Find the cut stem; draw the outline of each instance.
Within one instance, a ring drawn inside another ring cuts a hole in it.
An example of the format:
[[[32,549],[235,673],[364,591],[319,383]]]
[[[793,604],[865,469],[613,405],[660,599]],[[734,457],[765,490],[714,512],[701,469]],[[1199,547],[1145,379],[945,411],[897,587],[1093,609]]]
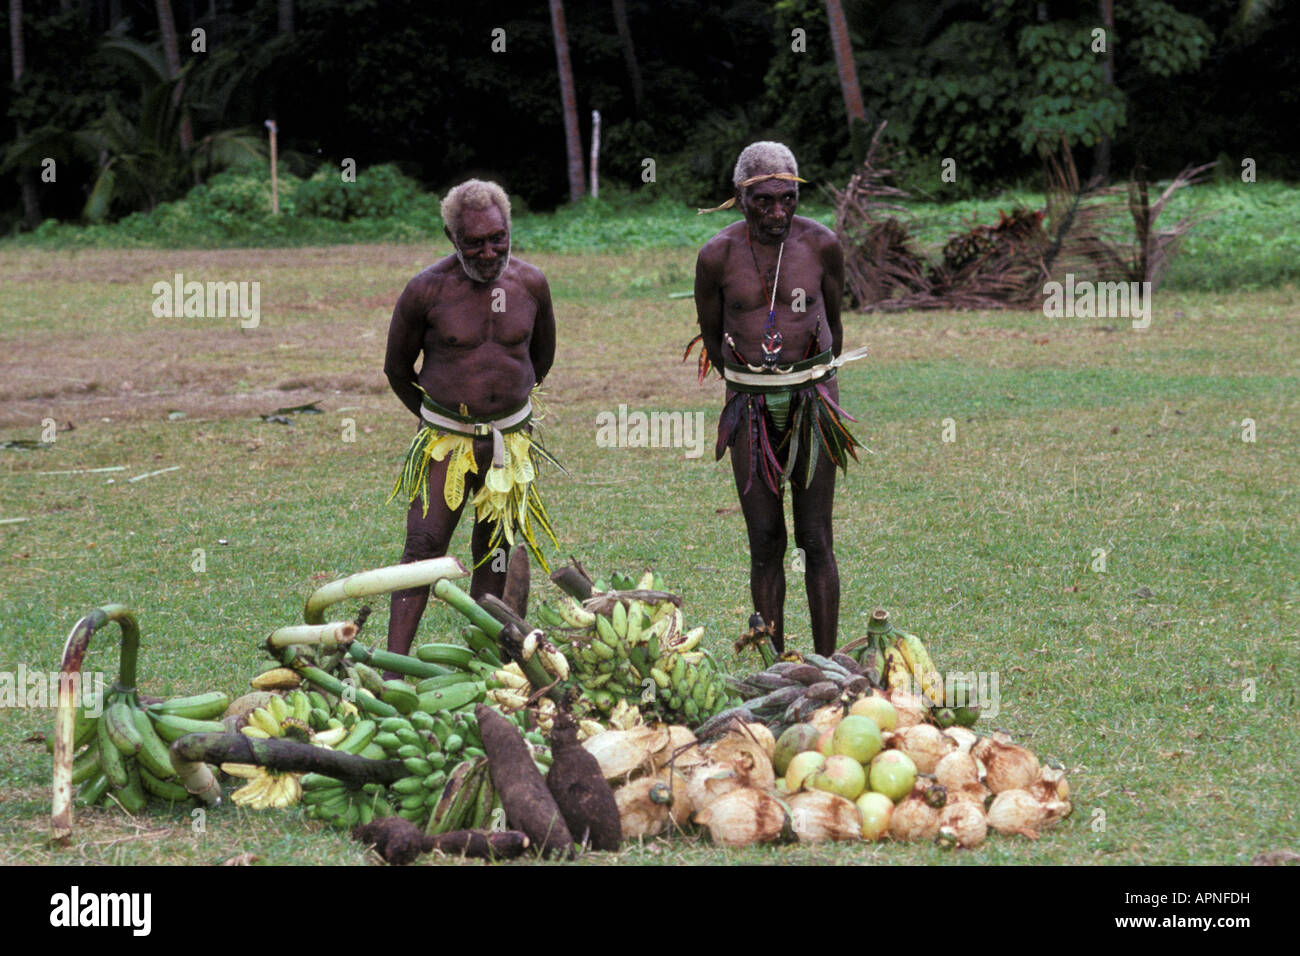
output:
[[[442,676],[450,673],[449,669],[433,663],[424,662],[413,657],[384,650],[370,648],[362,644],[353,642],[348,649],[348,656],[355,660],[383,670],[421,678]]]
[[[445,602],[485,632],[490,637],[496,640],[502,628],[503,624],[485,610],[471,597],[446,578],[437,581],[433,586],[433,594]]]
[[[354,622],[336,621],[317,625],[298,625],[279,628],[271,633],[267,640],[269,646],[273,651],[293,645],[301,645],[316,646],[327,652],[347,647],[355,638],[359,628]]]
[[[297,741],[282,739],[255,739],[239,733],[198,733],[183,736],[171,744],[172,757],[186,762],[219,764],[227,762],[253,764],[281,772],[319,773],[356,785],[371,783],[389,784],[409,775],[401,760],[375,760]]]
[[[469,572],[459,560],[452,555],[428,560],[408,563],[360,572],[327,584],[317,589],[308,597],[304,611],[305,623],[318,625],[324,623],[323,612],[328,606],[350,598],[367,597],[407,589],[432,585],[441,580],[467,577]]]
[[[111,621],[117,623],[121,632],[121,646],[117,687],[129,694],[135,693],[139,630],[134,612],[122,604],[109,604],[95,609],[82,617],[70,631],[62,654],[57,708],[55,717],[52,813],[51,818],[52,838],[58,845],[65,846],[69,843],[74,823],[72,771],[78,689],[83,662],[91,638],[96,631]]]

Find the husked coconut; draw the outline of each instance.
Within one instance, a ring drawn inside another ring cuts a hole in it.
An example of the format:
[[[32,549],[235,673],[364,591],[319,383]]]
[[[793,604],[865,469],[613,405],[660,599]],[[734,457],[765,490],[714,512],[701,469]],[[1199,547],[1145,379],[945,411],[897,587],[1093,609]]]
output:
[[[940,759],[934,770],[935,779],[951,792],[969,785],[979,785],[979,774],[975,759],[965,751],[957,750],[949,753]]]
[[[933,773],[940,760],[950,752],[956,749],[957,745],[955,741],[945,736],[942,731],[930,724],[915,724],[897,732],[890,743],[895,749],[899,749],[912,759],[919,773]]]
[[[667,747],[671,738],[667,728],[641,725],[627,730],[609,730],[583,741],[583,747],[596,758],[607,781],[618,782],[640,774],[654,772],[656,756]]]
[[[759,789],[771,789],[775,782],[775,775],[771,760],[762,745],[743,733],[728,733],[708,747],[704,754],[709,762],[731,767],[736,773],[742,785],[755,787]]]
[[[861,816],[855,803],[839,795],[823,791],[809,790],[800,792],[789,798],[792,828],[800,842],[849,841],[862,839],[862,823]]]
[[[715,800],[707,807],[696,812],[694,818],[696,823],[708,829],[711,840],[720,846],[737,847],[776,841],[781,837],[787,821],[785,809],[778,800],[766,793],[750,788],[740,788],[727,793]]]
[[[924,698],[899,688],[890,691],[886,696],[889,701],[895,708],[898,714],[898,720],[895,730],[900,731],[912,726],[924,723],[927,718],[928,710]]]
[[[941,834],[946,830],[951,830],[957,845],[966,848],[974,848],[983,842],[987,834],[987,824],[982,807],[970,801],[949,802],[939,813],[938,827]]]
[[[982,762],[986,769],[985,783],[995,793],[1016,789],[1027,790],[1039,777],[1040,765],[1034,754],[1025,748],[993,738],[985,738],[976,743],[972,750],[972,755]]]
[[[1038,838],[1038,830],[1046,820],[1047,812],[1041,803],[1032,796],[1028,791],[1020,789],[1009,789],[997,794],[987,812],[987,824],[1002,834],[1019,834],[1034,839]]]

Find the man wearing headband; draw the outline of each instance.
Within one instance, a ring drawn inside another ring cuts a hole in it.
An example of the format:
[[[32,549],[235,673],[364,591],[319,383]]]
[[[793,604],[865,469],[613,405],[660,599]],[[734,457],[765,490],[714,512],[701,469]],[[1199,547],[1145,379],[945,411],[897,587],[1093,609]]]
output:
[[[726,399],[719,426],[717,458],[730,446],[733,473],[746,525],[751,558],[750,587],[755,608],[772,628],[776,649],[784,650],[783,616],[787,538],[784,510],[784,484],[790,480],[795,542],[802,555],[815,651],[829,656],[836,646],[840,588],[831,525],[836,467],[844,468],[858,444],[841,421],[850,417],[839,408],[835,368],[865,354],[863,349],[842,357],[841,304],[844,280],[843,254],[835,233],[811,219],[795,216],[800,178],[795,158],[786,145],[756,141],[741,153],[734,170],[735,197],[718,209],[737,204],[745,217],[716,234],[699,252],[694,294],[703,349],[700,361],[701,381],[711,363],[727,381]]]
[[[534,482],[539,459],[555,463],[531,433],[530,422],[536,415],[536,389],[552,366],[555,347],[555,324],[548,283],[539,269],[510,255],[510,203],[504,191],[494,183],[472,179],[453,188],[441,203],[444,229],[455,251],[412,278],[400,297],[390,323],[384,369],[394,393],[421,422],[392,493],[408,505],[403,563],[445,555],[466,501],[474,507],[472,596],[503,593],[507,550],[519,536],[537,561],[547,567],[538,547],[538,531],[555,540]],[[388,650],[407,654],[428,599],[428,586],[393,593],[388,636]]]

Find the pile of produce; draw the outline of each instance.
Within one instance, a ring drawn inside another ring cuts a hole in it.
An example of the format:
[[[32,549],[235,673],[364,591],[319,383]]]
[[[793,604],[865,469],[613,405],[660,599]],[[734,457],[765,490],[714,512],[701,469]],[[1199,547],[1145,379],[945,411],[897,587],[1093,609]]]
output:
[[[303,624],[274,630],[264,644],[272,660],[251,682],[252,691],[232,702],[220,691],[160,701],[136,690],[137,627],[132,613],[116,604],[97,609],[77,623],[64,651],[64,672],[77,672],[93,631],[113,620],[123,629],[119,678],[105,697],[80,708],[63,692],[54,735],[56,834],[70,834],[72,787],[79,787],[78,802],[139,812],[148,801],[221,803],[219,772],[238,780],[230,801],[254,812],[301,805],[305,818],[353,832],[393,863],[433,851],[504,858],[526,852],[564,856],[579,848],[616,850],[623,841],[673,833],[700,834],[725,847],[792,840],[925,839],[951,846],[978,847],[990,829],[1032,837],[1071,811],[1064,772],[1047,766],[1004,734],[977,735],[975,689],[942,677],[920,638],[895,628],[884,611],[874,612],[867,634],[828,657],[776,653],[761,620],[754,618],[736,648],[755,647],[764,669],[742,677],[725,676],[702,644],[703,627],[685,628],[681,603],[653,572],[594,581],[576,564],[551,575],[563,594],[528,611],[526,558],[511,558],[506,600],[473,600],[452,583],[469,572],[452,557],[356,574],[318,589],[308,600]],[[424,584],[467,619],[461,640],[424,643],[409,656],[369,647],[359,639],[369,608],[350,621],[324,621],[328,605]]]

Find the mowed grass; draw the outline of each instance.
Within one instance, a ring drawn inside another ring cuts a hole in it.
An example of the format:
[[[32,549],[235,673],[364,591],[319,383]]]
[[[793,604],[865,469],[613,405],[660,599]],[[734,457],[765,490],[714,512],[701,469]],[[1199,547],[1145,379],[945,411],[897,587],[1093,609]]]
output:
[[[1245,863],[1262,851],[1297,848],[1297,581],[1298,293],[1286,289],[1248,294],[1156,293],[1151,328],[1136,332],[1125,319],[1046,319],[1038,313],[926,313],[845,317],[845,347],[868,344],[873,354],[841,374],[841,398],[867,451],[838,483],[835,534],[842,585],[841,640],[858,636],[876,605],[927,640],[940,667],[997,673],[1001,698],[995,726],[1068,769],[1076,813],[1037,841],[994,835],[975,853],[893,844],[717,850],[698,838],[665,839],[586,863]],[[75,425],[42,451],[0,451],[0,517],[29,519],[0,525],[0,670],[55,670],[68,628],[90,607],[117,600],[137,608],[142,626],[141,683],[153,695],[246,690],[270,629],[298,621],[305,594],[324,580],[398,560],[402,509],[384,503],[413,424],[389,392],[381,370],[387,316],[405,281],[442,248],[367,246],[283,251],[10,251],[0,255],[0,439],[39,438],[44,418]],[[559,354],[547,385],[546,441],[573,473],[543,478],[561,548],[597,572],[655,567],[685,595],[688,621],[708,624],[711,647],[737,673],[758,666],[730,649],[750,610],[744,529],[727,465],[712,460],[720,384],[696,385],[694,365],[678,361],[695,325],[691,301],[667,296],[690,288],[694,254],[673,250],[529,257],[549,275],[559,321]],[[138,819],[82,810],[73,851],[47,847],[50,759],[33,734],[50,730],[50,711],[6,710],[0,718],[0,862],[213,863],[250,851],[268,863],[367,863],[348,836],[305,822],[297,811],[256,813],[224,805],[197,835],[187,810],[152,807]],[[261,281],[261,326],[245,331],[232,319],[154,319],[150,286],[178,272],[190,279]],[[596,416],[628,410],[702,412],[705,450],[597,447]],[[790,571],[787,604],[792,645],[811,649],[802,580]],[[117,649],[105,631],[88,653],[87,669],[116,673]],[[257,416],[318,398],[325,413],[269,425]],[[425,640],[453,634],[459,618],[435,606],[422,624]],[[381,600],[363,637],[382,645],[388,607]],[[50,475],[37,472],[122,465],[121,473]],[[468,526],[461,527],[454,552],[468,558]],[[181,469],[131,483],[127,478],[175,465]],[[1256,441],[1243,442],[1243,419],[1255,421]],[[351,618],[359,601],[335,609]]]

